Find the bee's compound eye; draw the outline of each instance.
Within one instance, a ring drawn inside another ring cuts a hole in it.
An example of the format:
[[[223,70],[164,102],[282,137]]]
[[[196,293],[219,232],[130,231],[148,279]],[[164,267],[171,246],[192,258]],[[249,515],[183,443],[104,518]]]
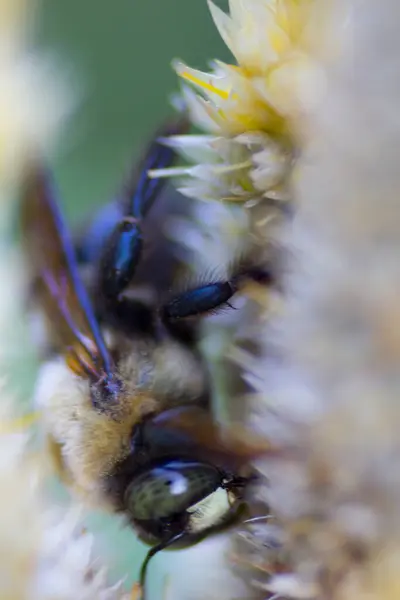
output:
[[[218,488],[221,483],[221,476],[218,470],[210,465],[196,462],[182,461],[170,461],[152,468],[135,477],[126,492],[125,499],[126,508],[134,519],[140,521],[145,521],[161,519],[167,519],[185,512],[191,506],[197,503]]]

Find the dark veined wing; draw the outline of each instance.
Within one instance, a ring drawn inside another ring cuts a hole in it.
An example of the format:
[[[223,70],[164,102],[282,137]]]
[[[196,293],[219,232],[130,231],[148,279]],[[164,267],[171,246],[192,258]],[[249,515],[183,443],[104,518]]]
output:
[[[174,120],[169,120],[160,128],[147,147],[139,164],[134,170],[126,185],[122,195],[125,211],[127,215],[137,219],[143,218],[151,207],[166,182],[166,178],[150,178],[147,173],[151,170],[168,168],[173,164],[176,154],[174,149],[162,143],[161,139],[174,135],[179,135],[189,131],[189,121],[187,116],[183,114],[179,116]]]
[[[36,293],[60,350],[67,355],[75,372],[92,376],[95,380],[105,374],[109,375],[112,370],[111,359],[103,338],[90,301],[79,274],[74,250],[71,239],[56,199],[50,175],[44,168],[31,169],[24,182],[21,196],[20,219],[22,239],[28,264],[35,279],[35,287]]]

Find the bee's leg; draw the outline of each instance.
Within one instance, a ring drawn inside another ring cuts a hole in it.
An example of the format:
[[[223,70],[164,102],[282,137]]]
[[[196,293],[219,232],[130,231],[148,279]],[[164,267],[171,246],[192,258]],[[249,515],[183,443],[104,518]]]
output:
[[[189,290],[173,298],[163,305],[160,312],[163,320],[167,322],[171,322],[188,317],[201,316],[216,310],[224,305],[230,306],[229,302],[235,293],[239,291],[245,281],[250,279],[264,285],[271,285],[272,281],[271,273],[257,269],[254,269],[224,281],[212,282]]]
[[[149,550],[141,567],[140,576],[141,600],[146,600],[146,579],[148,567],[150,560],[159,552],[170,547],[176,542],[180,540],[185,537],[186,533],[184,530],[183,532],[179,533],[168,539],[161,542]]]
[[[170,147],[162,144],[161,138],[171,135],[181,133],[188,127],[186,118],[181,118],[176,122],[164,127],[150,145],[141,165],[138,176],[134,176],[128,184],[126,189],[123,216],[115,226],[105,245],[101,256],[100,267],[99,292],[109,301],[118,301],[119,297],[131,282],[138,264],[141,258],[143,244],[142,223],[165,183],[165,178],[150,178],[148,174],[150,170],[168,168],[172,164],[175,157],[175,151]]]

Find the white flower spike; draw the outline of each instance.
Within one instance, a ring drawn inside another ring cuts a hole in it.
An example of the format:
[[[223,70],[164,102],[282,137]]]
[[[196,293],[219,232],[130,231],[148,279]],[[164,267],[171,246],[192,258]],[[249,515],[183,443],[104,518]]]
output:
[[[266,197],[281,201],[290,199],[288,185],[298,147],[298,133],[293,126],[299,122],[299,116],[308,111],[320,99],[321,79],[319,71],[309,52],[309,30],[314,18],[315,0],[229,0],[230,14],[226,14],[212,2],[208,1],[210,11],[219,33],[237,61],[236,66],[214,60],[211,73],[207,73],[191,68],[181,61],[175,61],[174,68],[184,82],[182,94],[194,125],[210,135],[197,136],[193,145],[189,134],[171,142],[184,157],[205,167],[201,170],[191,167],[170,171],[169,175],[182,179],[179,189],[188,196],[206,200],[239,201],[258,200]],[[215,183],[215,174],[224,180],[222,189]],[[187,152],[194,144],[197,150],[195,156]],[[169,173],[156,171],[151,176],[165,176]],[[215,136],[212,145],[209,136]],[[216,164],[223,168],[215,171]],[[222,142],[225,150],[221,154]]]

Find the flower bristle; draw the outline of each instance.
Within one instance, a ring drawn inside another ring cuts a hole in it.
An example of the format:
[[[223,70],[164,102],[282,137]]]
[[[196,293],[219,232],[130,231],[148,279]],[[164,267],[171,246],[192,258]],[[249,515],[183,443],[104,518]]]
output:
[[[256,236],[260,257],[275,243],[283,259],[278,302],[271,307],[269,290],[257,290],[257,311],[236,313],[236,329],[222,350],[236,361],[253,392],[241,401],[250,426],[289,452],[287,457],[257,461],[260,482],[250,493],[250,504],[262,516],[271,513],[276,519],[273,532],[270,522],[243,525],[232,538],[233,571],[240,567],[248,584],[248,597],[310,598],[394,600],[400,594],[398,506],[400,494],[398,464],[400,323],[397,299],[399,295],[399,158],[400,132],[396,115],[400,97],[399,78],[398,3],[363,1],[361,16],[358,2],[230,0],[230,16],[209,2],[214,21],[238,64],[229,66],[214,60],[212,74],[202,73],[179,63],[175,67],[183,81],[183,94],[193,121],[207,135],[171,141],[197,165],[180,172],[180,190],[190,197],[242,206],[248,217],[247,242]],[[237,346],[246,337],[259,343],[257,353]]]

